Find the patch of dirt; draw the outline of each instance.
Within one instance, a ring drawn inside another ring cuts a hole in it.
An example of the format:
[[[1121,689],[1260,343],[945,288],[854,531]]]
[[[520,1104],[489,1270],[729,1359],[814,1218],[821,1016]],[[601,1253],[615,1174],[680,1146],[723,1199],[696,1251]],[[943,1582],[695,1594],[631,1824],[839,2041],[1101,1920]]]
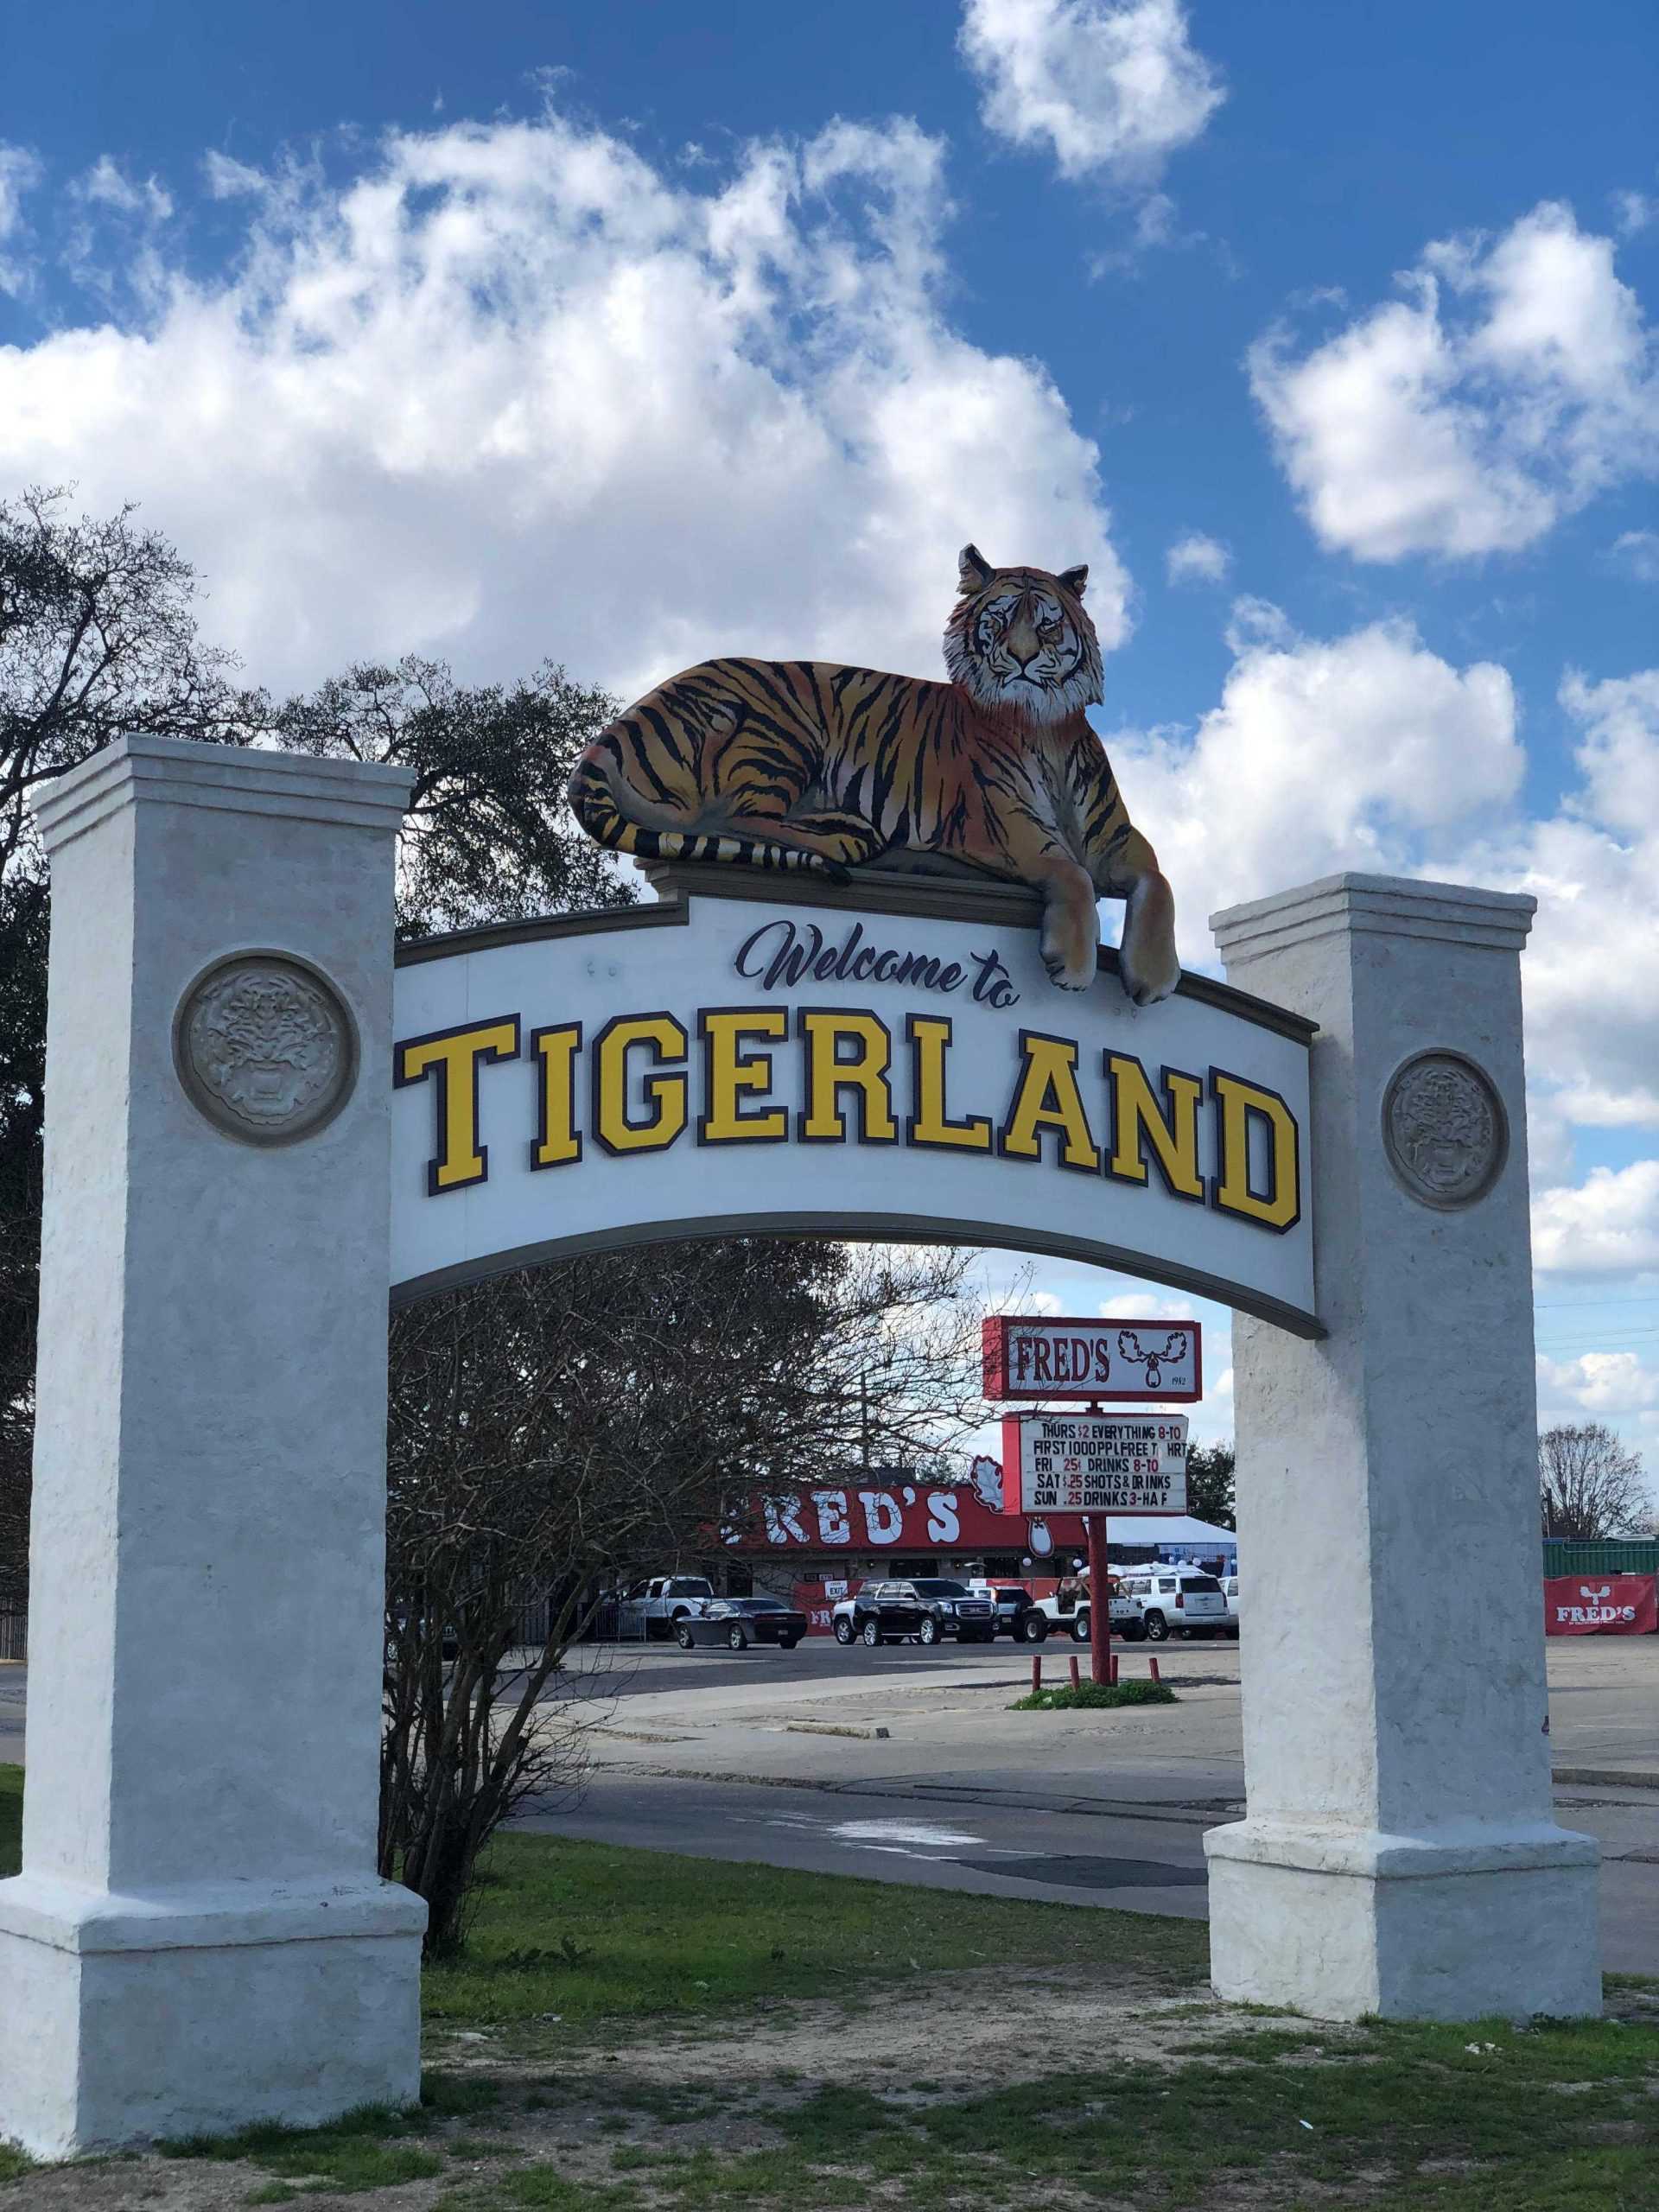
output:
[[[996,1966],[931,1975],[916,1994],[874,1993],[868,2005],[858,1999],[763,1999],[746,2010],[744,2031],[737,2036],[715,2021],[666,2028],[645,2020],[583,2036],[580,2045],[551,2036],[524,2061],[543,2070],[561,2062],[578,2065],[577,2048],[640,2082],[734,2090],[788,2073],[810,2089],[824,2082],[887,2091],[911,2082],[931,2081],[958,2092],[964,2082],[988,2091],[1084,2062],[1090,2052],[1110,2052],[1113,2063],[1179,2063],[1183,2045],[1217,2031],[1235,2035],[1305,2024],[1290,2015],[1238,2012],[1192,1991],[1172,1996],[1166,1983],[1115,1974],[1109,1989],[1094,1981],[1090,1969],[1057,1963],[1052,1968],[1018,1971]],[[503,2061],[486,2046],[456,2050],[451,2038],[434,2037],[429,2045],[430,2063],[499,2069]]]
[[[1059,1963],[1049,1970],[982,1968],[930,1977],[925,1997],[896,2001],[764,1999],[746,2009],[739,2026],[716,2020],[669,2028],[647,2021],[576,2036],[550,2029],[541,2042],[516,2031],[486,2037],[435,2031],[427,2040],[426,2063],[448,2075],[487,2077],[501,2085],[499,2107],[440,2124],[410,2140],[436,2152],[483,2140],[504,2145],[502,2157],[448,2156],[442,2176],[370,2190],[353,2200],[370,2212],[422,2212],[522,2163],[554,2158],[568,2180],[648,2182],[648,2174],[619,2171],[613,2155],[631,2146],[742,2152],[774,2142],[765,2113],[807,2098],[827,2082],[874,2090],[916,2106],[950,2095],[1007,2086],[1067,2067],[1091,2050],[1110,2050],[1114,2063],[1181,2063],[1181,2046],[1217,2032],[1234,2036],[1294,2025],[1287,2016],[1234,2012],[1196,1991],[1172,1997],[1166,1984],[1115,1978],[1109,1990],[1091,1982],[1089,1972]],[[0,2186],[0,2212],[237,2212],[272,2176],[257,2163],[168,2159],[148,2153],[33,2171]],[[295,2181],[291,2207],[319,2212],[340,2199]],[[1055,2209],[1072,2202],[1065,2190],[1052,2196]]]

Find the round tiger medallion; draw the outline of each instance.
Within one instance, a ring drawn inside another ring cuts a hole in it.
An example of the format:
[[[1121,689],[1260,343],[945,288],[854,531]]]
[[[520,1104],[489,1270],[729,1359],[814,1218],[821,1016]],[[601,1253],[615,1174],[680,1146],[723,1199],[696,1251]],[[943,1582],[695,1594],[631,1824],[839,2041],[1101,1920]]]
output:
[[[221,1131],[254,1144],[290,1143],[316,1132],[339,1112],[354,1084],[357,1059],[355,1027],[340,995],[318,971],[287,955],[245,952],[219,962],[196,982],[180,1007],[175,1027],[175,1057],[182,1084],[198,1109]]]
[[[1395,1073],[1384,1097],[1382,1119],[1385,1148],[1395,1175],[1408,1192],[1425,1206],[1452,1211],[1475,1204],[1495,1185],[1507,1158],[1509,1131],[1503,1104],[1490,1078],[1473,1062],[1449,1051],[1430,1051],[1414,1057]]]

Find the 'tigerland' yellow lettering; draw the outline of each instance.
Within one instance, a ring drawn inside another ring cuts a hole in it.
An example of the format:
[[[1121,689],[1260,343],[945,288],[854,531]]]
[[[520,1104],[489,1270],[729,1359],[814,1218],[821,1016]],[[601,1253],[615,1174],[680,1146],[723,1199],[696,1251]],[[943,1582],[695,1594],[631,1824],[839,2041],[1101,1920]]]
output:
[[[1219,1070],[1210,1070],[1210,1087],[1217,1109],[1217,1147],[1219,1167],[1213,1198],[1215,1207],[1281,1231],[1290,1227],[1300,1217],[1299,1132],[1288,1106],[1274,1093]],[[1252,1120],[1264,1123],[1268,1135],[1268,1179],[1265,1193],[1252,1189],[1249,1170],[1249,1136]]]
[[[787,1136],[787,1113],[782,1106],[759,1110],[743,1103],[742,1093],[768,1094],[772,1085],[772,1065],[767,1054],[741,1052],[739,1046],[749,1039],[780,1041],[788,1034],[788,1011],[781,1006],[702,1011],[698,1017],[705,1050],[705,1112],[699,1122],[698,1139],[707,1144],[779,1141]]]
[[[840,1105],[842,1092],[851,1090],[858,1094],[861,1141],[893,1141],[897,1134],[892,1107],[890,1077],[892,1041],[885,1025],[872,1013],[816,1009],[801,1011],[797,1019],[806,1046],[805,1110],[801,1118],[799,1137],[807,1141],[846,1141],[849,1131]],[[840,1048],[847,1041],[855,1047],[852,1056],[842,1058]]]
[[[907,1141],[914,1146],[941,1147],[972,1151],[990,1151],[993,1128],[988,1119],[976,1115],[955,1122],[947,1117],[945,1056],[952,1039],[953,1026],[949,1017],[912,1015],[908,1018],[907,1029],[912,1046],[914,1111],[907,1125]]]
[[[1169,1069],[1163,1070],[1162,1084],[1168,1111],[1159,1102],[1141,1061],[1131,1056],[1108,1052],[1103,1058],[1111,1090],[1114,1139],[1106,1169],[1113,1178],[1144,1185],[1149,1178],[1148,1146],[1172,1193],[1201,1201],[1205,1194],[1198,1163],[1198,1109],[1204,1086],[1198,1078]]]
[[[1077,1044],[1074,1041],[1024,1031],[1020,1037],[1022,1066],[1015,1095],[1001,1135],[1000,1148],[1004,1156],[1035,1160],[1042,1158],[1041,1131],[1052,1128],[1063,1135],[1060,1159],[1065,1166],[1098,1171],[1100,1160],[1077,1081]]]
[[[575,1065],[582,1038],[582,1024],[571,1023],[533,1031],[530,1046],[541,1062],[541,1122],[539,1137],[532,1147],[532,1166],[540,1169],[577,1161],[582,1157],[582,1139],[575,1126]]]
[[[596,1041],[594,1055],[594,1134],[610,1153],[620,1154],[664,1149],[675,1143],[687,1123],[687,1078],[684,1071],[652,1071],[643,1085],[650,1107],[646,1116],[637,1123],[629,1119],[628,1054],[636,1048],[646,1048],[656,1065],[686,1059],[690,1044],[684,1027],[671,1014],[658,1014],[620,1017],[609,1023]]]
[[[482,1064],[516,1058],[519,1051],[519,1024],[517,1015],[466,1026],[399,1043],[394,1052],[394,1085],[400,1088],[429,1077],[435,1083],[437,1149],[428,1166],[428,1191],[434,1196],[486,1180],[488,1154],[479,1136],[479,1071]]]

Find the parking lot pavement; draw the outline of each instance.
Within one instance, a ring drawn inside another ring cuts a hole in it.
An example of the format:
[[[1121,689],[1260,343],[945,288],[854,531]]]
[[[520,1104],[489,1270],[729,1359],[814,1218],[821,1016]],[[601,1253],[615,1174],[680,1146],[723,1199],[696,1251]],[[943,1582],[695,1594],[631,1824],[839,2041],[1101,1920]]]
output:
[[[930,1796],[850,1789],[840,1793],[605,1774],[599,1774],[580,1807],[526,1816],[518,1825],[544,1832],[703,1856],[994,1894],[1071,1902],[1201,1918],[1207,1910],[1201,1826],[1191,1818],[1179,1824],[983,1802],[944,1804]]]
[[[1223,1796],[1174,1801],[1157,1795],[1165,1777],[1125,1766],[1113,1777],[1116,1796],[1052,1801],[1038,1783],[1028,1791],[981,1786],[974,1776],[827,1779],[813,1789],[600,1770],[580,1806],[524,1816],[521,1826],[580,1839],[930,1886],[1197,1918],[1207,1916],[1203,1830],[1237,1815],[1243,1807]],[[1602,1840],[1601,1908],[1604,1962],[1610,1969],[1659,1974],[1659,1797],[1630,1790],[1617,1796],[1578,1794],[1557,1802],[1560,1819]]]
[[[569,1656],[570,1666],[605,1679],[617,1696],[655,1695],[673,1689],[751,1685],[763,1669],[765,1680],[803,1686],[820,1682],[834,1688],[852,1681],[913,1680],[939,1675],[1028,1679],[1032,1657],[1042,1656],[1045,1680],[1064,1681],[1073,1656],[1087,1674],[1090,1651],[1058,1636],[1033,1649],[1001,1637],[991,1646],[956,1644],[841,1647],[827,1636],[804,1639],[793,1652],[763,1648],[736,1655],[717,1648],[683,1652],[672,1642],[581,1646]],[[1162,1670],[1192,1669],[1237,1676],[1239,1646],[1228,1639],[1176,1640],[1154,1648]],[[1150,1647],[1115,1641],[1113,1649],[1128,1666],[1141,1672]]]

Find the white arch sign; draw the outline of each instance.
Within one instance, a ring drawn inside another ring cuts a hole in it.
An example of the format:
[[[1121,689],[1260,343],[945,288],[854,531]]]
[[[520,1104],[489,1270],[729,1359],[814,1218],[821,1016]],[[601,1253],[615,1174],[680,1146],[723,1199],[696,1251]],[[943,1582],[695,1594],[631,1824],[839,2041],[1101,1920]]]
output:
[[[1057,991],[1039,957],[1037,900],[973,885],[893,882],[779,895],[737,870],[670,874],[661,904],[418,943],[401,953],[394,991],[392,1281],[401,1296],[585,1246],[762,1229],[996,1244],[1096,1262],[1221,1299],[1304,1333],[1316,1333],[1307,1128],[1310,1022],[1205,978],[1186,978],[1173,1000],[1139,1011],[1121,991],[1109,954],[1088,993]]]
[[[270,2120],[300,2125],[418,2093],[421,1901],[374,1871],[383,1616],[387,1300],[580,1247],[736,1230],[982,1239],[1111,1264],[1233,1302],[1248,1817],[1210,1833],[1212,1975],[1217,1991],[1333,2018],[1596,2011],[1596,1846],[1553,1820],[1539,1573],[1519,959],[1533,902],[1461,887],[1339,876],[1215,918],[1232,989],[1196,979],[1138,1014],[1103,969],[1080,995],[1049,983],[1022,896],[919,880],[783,904],[766,880],[682,878],[662,907],[448,940],[392,958],[392,868],[409,778],[386,769],[134,737],[63,777],[38,810],[54,874],[22,1872],[0,1885],[0,2133],[46,2158]],[[1449,1607],[1423,1560],[1478,1557],[1481,1607]]]

